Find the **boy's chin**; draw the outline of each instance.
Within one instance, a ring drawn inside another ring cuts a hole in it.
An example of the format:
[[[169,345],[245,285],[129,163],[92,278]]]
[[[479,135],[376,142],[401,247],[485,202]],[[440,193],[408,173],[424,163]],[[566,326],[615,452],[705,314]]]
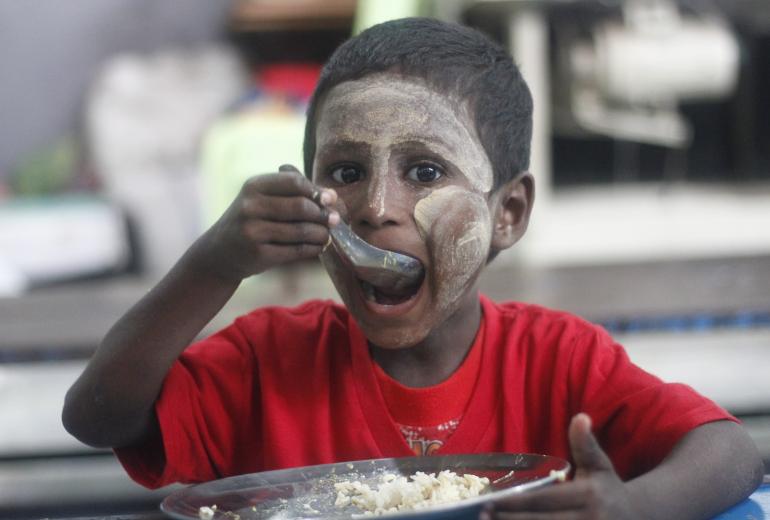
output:
[[[379,327],[369,327],[362,323],[358,322],[362,330],[370,345],[386,350],[396,350],[408,348],[415,346],[426,338],[429,332],[428,330],[406,330],[402,328],[387,329],[383,329]]]

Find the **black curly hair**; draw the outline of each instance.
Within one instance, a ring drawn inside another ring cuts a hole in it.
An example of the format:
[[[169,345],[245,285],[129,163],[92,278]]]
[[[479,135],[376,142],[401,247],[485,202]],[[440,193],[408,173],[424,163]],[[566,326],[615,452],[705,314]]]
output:
[[[308,108],[304,142],[304,172],[311,177],[316,148],[316,135],[317,115],[325,95],[336,85],[374,73],[389,72],[406,77],[418,78],[442,93],[457,95],[468,103],[481,142],[493,166],[495,189],[528,169],[532,128],[532,99],[529,89],[520,72],[505,49],[477,30],[460,25],[427,18],[404,18],[375,25],[343,43],[334,53],[324,67]]]

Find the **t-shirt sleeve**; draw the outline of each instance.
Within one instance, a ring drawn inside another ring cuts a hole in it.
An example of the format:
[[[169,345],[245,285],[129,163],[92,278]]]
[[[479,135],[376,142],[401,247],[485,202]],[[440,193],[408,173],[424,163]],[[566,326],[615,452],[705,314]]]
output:
[[[624,349],[602,329],[597,328],[580,336],[576,341],[570,365],[571,388],[581,388],[571,399],[571,407],[575,413],[583,410],[592,418],[594,430],[600,443],[611,458],[619,475],[626,480],[648,471],[660,463],[682,437],[695,428],[706,423],[721,420],[737,421],[732,415],[685,384],[665,382],[632,363]]]
[[[138,445],[114,449],[118,459],[131,478],[145,487],[156,488],[175,482],[190,483],[206,481],[229,475],[254,471],[258,464],[261,451],[260,432],[260,411],[258,368],[254,353],[236,323],[189,347],[172,366],[164,381],[155,409],[161,437],[149,439]],[[235,457],[234,452],[249,453],[249,457]]]

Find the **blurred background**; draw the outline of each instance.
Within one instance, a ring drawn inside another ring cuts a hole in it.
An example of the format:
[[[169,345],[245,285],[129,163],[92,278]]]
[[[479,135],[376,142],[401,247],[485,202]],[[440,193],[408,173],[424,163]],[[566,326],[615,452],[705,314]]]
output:
[[[150,493],[129,481],[109,451],[89,449],[68,436],[59,423],[64,394],[113,322],[158,280],[193,240],[222,213],[247,177],[290,163],[300,166],[304,111],[323,62],[343,40],[373,23],[409,15],[425,15],[475,26],[509,48],[532,89],[536,105],[532,166],[538,188],[531,230],[519,246],[497,258],[481,281],[482,289],[493,298],[529,301],[573,312],[603,325],[625,345],[636,363],[667,380],[687,382],[740,417],[759,446],[770,471],[770,4],[765,0],[389,0],[71,0],[67,2],[0,0],[0,497],[0,517],[116,513],[155,509],[169,488]],[[337,297],[323,270],[313,262],[279,269],[247,282],[202,334],[209,333],[255,306]]]

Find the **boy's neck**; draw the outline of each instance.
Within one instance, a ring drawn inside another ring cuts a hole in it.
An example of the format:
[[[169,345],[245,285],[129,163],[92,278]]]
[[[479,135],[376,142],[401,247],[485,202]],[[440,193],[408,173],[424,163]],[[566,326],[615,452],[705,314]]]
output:
[[[442,325],[433,331],[422,341],[414,346],[397,349],[384,349],[370,344],[370,353],[373,359],[388,375],[406,386],[418,388],[432,386],[444,381],[459,368],[474,342],[481,320],[481,306],[477,291],[473,290],[466,294],[465,301],[454,314],[444,321]]]

